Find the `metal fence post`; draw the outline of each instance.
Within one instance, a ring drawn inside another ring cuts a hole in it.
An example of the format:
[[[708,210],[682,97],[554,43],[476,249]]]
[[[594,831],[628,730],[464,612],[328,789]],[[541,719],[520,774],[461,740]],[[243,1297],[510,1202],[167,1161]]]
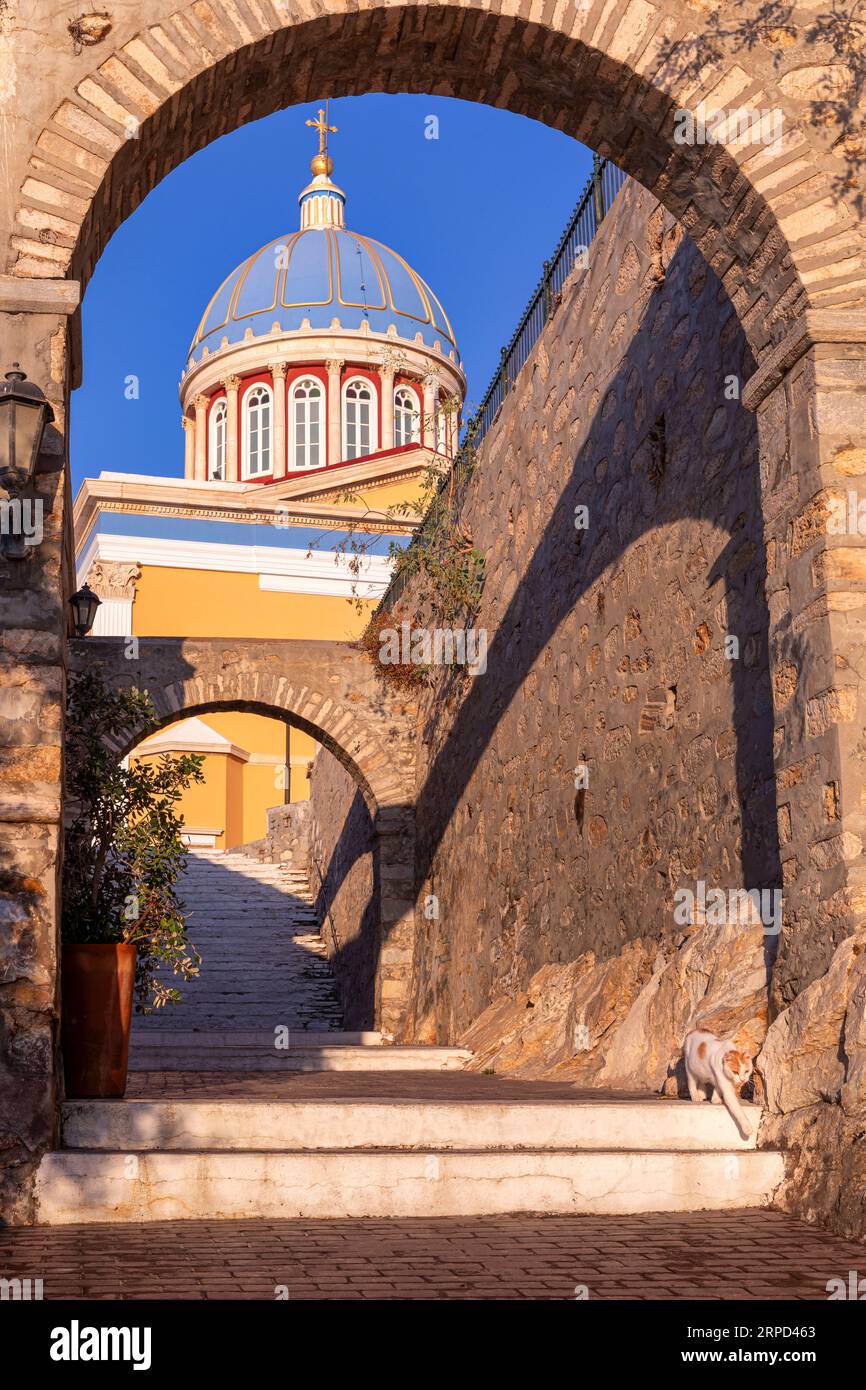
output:
[[[594,154],[592,179],[593,183],[593,197],[596,227],[599,226],[605,214],[602,181],[602,160],[598,154]]]

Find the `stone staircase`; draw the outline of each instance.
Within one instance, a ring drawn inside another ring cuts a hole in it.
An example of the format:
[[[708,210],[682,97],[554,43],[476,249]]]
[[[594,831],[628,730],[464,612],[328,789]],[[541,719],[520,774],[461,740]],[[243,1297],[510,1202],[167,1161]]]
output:
[[[489,1101],[464,1096],[462,1083],[476,1080],[466,1073],[436,1079],[454,1093],[438,1099],[408,1076],[398,1095],[351,1094],[321,1098],[133,1099],[120,1102],[74,1101],[63,1105],[63,1150],[44,1157],[37,1179],[38,1221],[45,1224],[163,1220],[190,1218],[237,1219],[473,1216],[516,1212],[618,1214],[732,1209],[767,1205],[783,1176],[783,1156],[741,1140],[724,1108],[648,1098],[619,1101],[585,1099],[563,1084],[558,1100],[535,1096],[529,1083],[526,1100],[497,1100],[495,1084]]]
[[[230,1061],[232,1069],[262,1066],[262,1057],[275,1061],[275,1030],[282,1027],[291,1033],[341,1031],[342,1012],[336,983],[318,927],[306,877],[289,865],[259,862],[239,852],[192,850],[178,892],[190,912],[189,935],[203,957],[200,977],[181,986],[182,999],[178,1004],[134,1020],[130,1052],[131,1070],[201,1069]]]
[[[783,1157],[740,1138],[725,1108],[635,1095],[630,1097],[578,1091],[566,1083],[520,1082],[464,1070],[472,1054],[457,1047],[393,1046],[378,1033],[344,1033],[337,992],[305,880],[289,865],[263,862],[235,852],[195,851],[181,890],[192,910],[191,935],[205,958],[201,978],[185,988],[181,1005],[134,1024],[131,1064],[131,1096],[121,1101],[71,1100],[62,1105],[62,1148],[44,1156],[37,1177],[37,1221],[53,1225],[183,1219],[388,1218],[491,1215],[504,1213],[615,1214],[730,1209],[768,1205],[784,1174]],[[756,1132],[759,1110],[748,1106]]]
[[[181,986],[182,1001],[148,1016],[136,1016],[131,1035],[129,1071],[240,1072],[449,1069],[461,1067],[471,1054],[459,1048],[383,1047],[380,1032],[348,1033],[341,1030],[342,1014],[336,983],[317,923],[306,876],[289,863],[266,862],[237,851],[192,850],[178,892],[190,911],[190,936],[203,958],[200,976]]]

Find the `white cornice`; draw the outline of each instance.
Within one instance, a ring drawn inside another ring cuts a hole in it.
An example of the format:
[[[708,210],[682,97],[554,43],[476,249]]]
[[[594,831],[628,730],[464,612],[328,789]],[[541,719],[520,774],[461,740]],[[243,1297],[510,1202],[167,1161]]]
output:
[[[447,461],[426,447],[418,446],[320,470],[310,474],[294,474],[275,483],[261,484],[216,482],[102,471],[97,479],[84,479],[75,500],[73,524],[78,552],[88,543],[91,531],[102,511],[255,524],[272,524],[277,512],[283,525],[344,529],[351,524],[364,531],[410,535],[420,523],[416,517],[378,520],[365,504],[336,501],[333,496],[362,489],[370,490],[421,477],[432,467],[447,466]]]
[[[95,560],[122,560],[147,566],[189,569],[211,572],[251,573],[259,576],[259,588],[264,591],[346,597],[379,598],[390,581],[392,566],[390,559],[379,556],[358,557],[359,573],[352,573],[352,557],[333,552],[320,553],[288,548],[171,540],[151,537],[120,536],[96,533],[82,554],[77,567],[77,583],[84,583]]]

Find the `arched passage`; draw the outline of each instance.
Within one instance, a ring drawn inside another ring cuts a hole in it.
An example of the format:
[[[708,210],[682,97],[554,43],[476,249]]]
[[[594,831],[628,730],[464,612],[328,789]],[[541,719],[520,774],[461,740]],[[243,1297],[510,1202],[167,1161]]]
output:
[[[132,650],[124,638],[95,638],[71,643],[71,670],[97,671],[109,687],[135,686],[148,691],[163,727],[179,719],[223,709],[235,709],[280,718],[312,735],[341,763],[360,789],[373,822],[378,938],[372,951],[376,961],[373,1008],[375,1024],[398,1036],[403,1028],[408,997],[414,929],[414,823],[412,787],[413,728],[402,703],[384,694],[369,661],[350,644],[326,642],[223,641],[204,639],[137,639]],[[132,727],[112,745],[119,758],[128,753],[148,730]]]
[[[739,5],[734,17],[697,11],[691,0],[610,0],[583,6],[521,6],[509,0],[494,14],[473,0],[460,5],[377,4],[359,12],[342,0],[327,0],[315,18],[281,0],[239,6],[231,0],[200,0],[176,9],[168,0],[150,0],[134,21],[118,21],[41,80],[9,176],[19,195],[8,239],[4,303],[28,308],[73,306],[106,241],[158,180],[196,149],[245,121],[322,92],[428,90],[435,70],[435,92],[487,102],[544,121],[605,153],[658,197],[685,229],[723,283],[749,343],[754,371],[742,388],[742,401],[757,412],[763,451],[772,462],[762,473],[765,539],[776,560],[771,662],[782,671],[804,673],[796,701],[779,702],[775,762],[780,774],[818,752],[824,782],[839,785],[842,834],[854,834],[861,853],[866,819],[847,747],[847,727],[863,724],[850,596],[866,575],[859,534],[841,542],[826,535],[828,500],[866,470],[861,392],[866,388],[866,240],[863,217],[861,123],[866,95],[864,24],[855,17],[802,20],[790,6]],[[29,356],[44,361],[55,399],[64,396],[76,366],[62,357],[63,328],[46,337],[45,315],[13,317]],[[682,112],[725,113],[714,140],[682,142]],[[799,988],[811,973],[793,936],[808,932],[808,917],[796,902],[796,927],[782,949]],[[771,142],[751,136],[739,118],[741,112],[770,114]],[[799,815],[807,858],[815,821],[805,795]],[[68,40],[57,20],[46,21],[48,46],[59,51]],[[855,841],[848,839],[836,855],[845,876]],[[795,631],[791,614],[806,611],[809,620]]]

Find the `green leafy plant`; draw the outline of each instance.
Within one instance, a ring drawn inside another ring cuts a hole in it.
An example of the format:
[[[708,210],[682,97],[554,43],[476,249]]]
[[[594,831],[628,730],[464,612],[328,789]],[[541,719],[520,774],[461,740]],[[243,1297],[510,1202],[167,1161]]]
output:
[[[136,1009],[146,1014],[180,998],[180,992],[164,981],[167,973],[189,980],[199,973],[200,957],[187,938],[186,920],[175,888],[187,854],[181,835],[183,819],[177,808],[183,791],[194,782],[203,782],[202,758],[196,755],[164,756],[153,762],[132,761],[124,768],[106,740],[121,740],[132,727],[145,735],[159,726],[156,712],[147,692],[133,688],[109,690],[98,673],[86,672],[71,677],[67,704],[66,789],[73,816],[65,830],[62,937],[68,943],[127,943],[137,946]]]
[[[356,489],[342,490],[337,500],[358,510],[358,515],[338,541],[332,532],[311,542],[311,552],[325,539],[335,556],[335,564],[348,557],[349,572],[361,581],[364,559],[374,551],[377,536],[395,528],[395,524],[411,519],[419,524],[410,542],[390,539],[387,554],[393,565],[391,584],[383,604],[391,609],[410,578],[418,579],[415,596],[419,607],[427,606],[431,620],[446,623],[461,613],[467,614],[477,609],[484,583],[485,557],[477,548],[461,514],[462,493],[475,465],[475,450],[470,435],[451,461],[437,455],[424,469],[417,497],[380,510],[370,507],[363,494]],[[366,601],[355,586],[350,601],[360,613],[366,610]],[[458,401],[443,402],[443,414],[457,416]]]
[[[485,571],[485,556],[475,547],[472,535],[461,515],[463,493],[474,466],[474,452],[471,443],[465,443],[445,472],[435,464],[427,470],[421,496],[413,506],[422,523],[408,545],[399,547],[392,543],[391,554],[394,564],[391,592],[400,594],[411,579],[416,581],[418,605],[428,606],[433,622],[448,623],[460,614],[467,616],[477,608],[482,593]]]

